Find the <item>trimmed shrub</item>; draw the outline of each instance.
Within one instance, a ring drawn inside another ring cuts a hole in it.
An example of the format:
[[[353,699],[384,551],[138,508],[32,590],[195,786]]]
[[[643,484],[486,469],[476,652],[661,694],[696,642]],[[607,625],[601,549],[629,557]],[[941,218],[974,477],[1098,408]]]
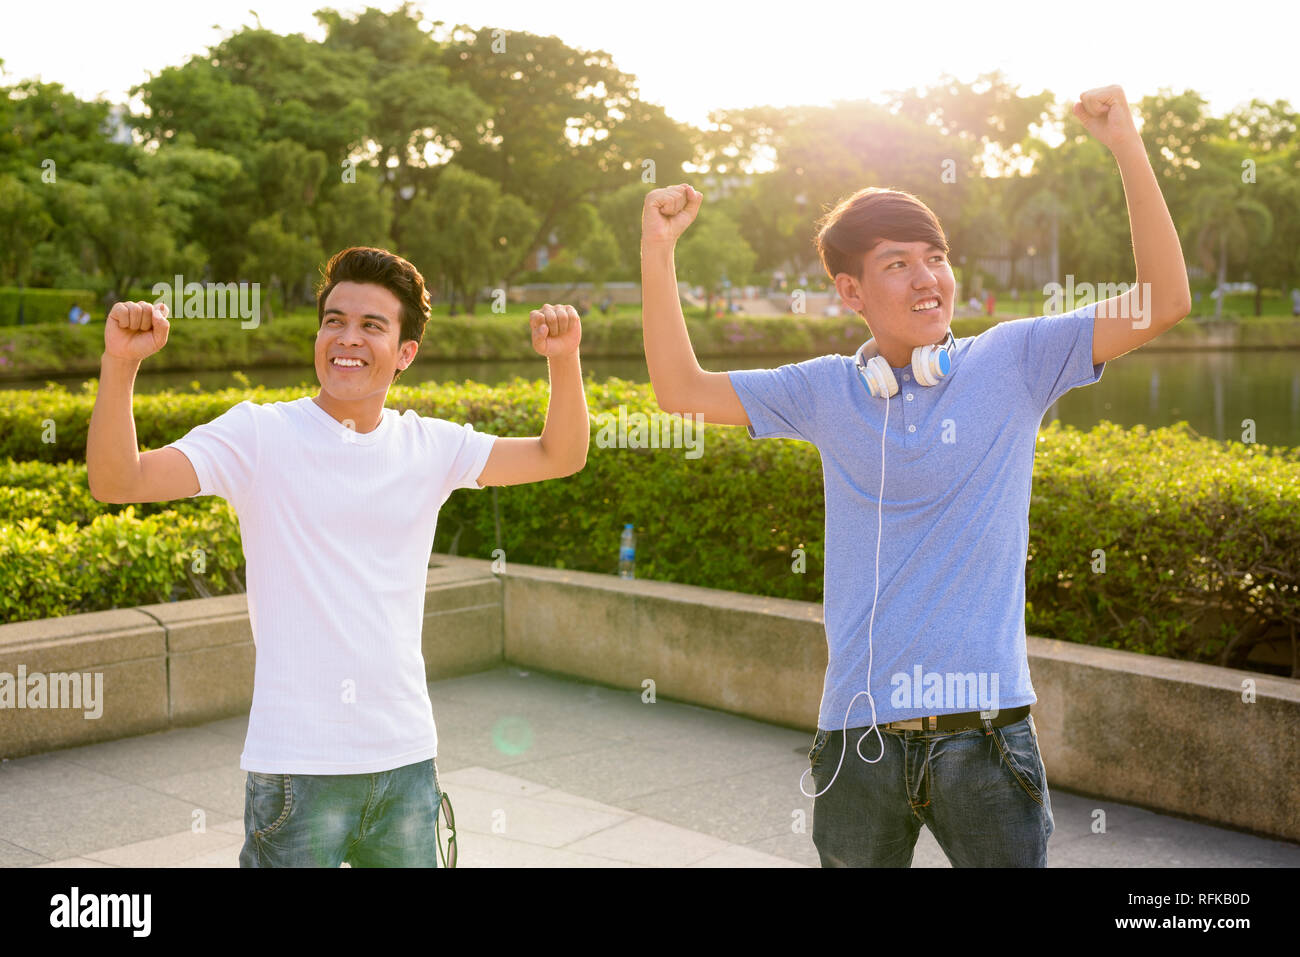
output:
[[[93,291],[85,290],[35,288],[24,288],[21,292],[15,287],[0,287],[0,326],[17,326],[20,298],[22,306],[24,325],[47,323],[69,326],[68,315],[74,304],[91,313],[101,308],[98,304],[98,297]],[[100,342],[102,352],[103,339],[101,331]]]
[[[1034,475],[1026,590],[1028,628],[1036,635],[1240,667],[1255,644],[1290,634],[1300,621],[1300,450],[1221,442],[1197,436],[1186,424],[1155,430],[1122,428],[1107,422],[1087,433],[1053,423],[1040,432]],[[586,469],[566,479],[452,495],[439,515],[435,549],[486,558],[500,546],[513,562],[614,573],[623,523],[637,527],[637,576],[770,596],[821,601],[824,565],[824,506],[819,453],[808,443],[778,440],[752,441],[741,427],[703,425],[703,456],[687,459],[685,448],[601,449],[597,416],[604,412],[657,412],[651,387],[615,379],[586,385],[593,433]],[[244,573],[237,524],[229,505],[215,497],[127,508],[88,501],[83,463],[10,463],[0,476],[10,488],[0,519],[0,565],[7,621],[160,600],[196,586],[188,565],[196,547],[206,551],[208,572],[197,581],[213,594],[234,588]],[[393,387],[388,406],[461,422],[496,435],[538,435],[549,399],[547,383],[516,380],[506,387],[475,384]],[[93,395],[51,390],[9,394],[1,437],[28,452],[82,453]],[[305,394],[301,390],[233,389],[211,394],[158,394],[134,399],[139,438],[146,447],[161,447],[242,400],[285,401]],[[43,415],[55,419],[59,441],[48,445],[33,439]],[[801,546],[807,555],[806,574],[791,572],[792,551]]]
[[[314,313],[279,317],[245,331],[238,320],[175,319],[172,323],[167,346],[142,364],[142,369],[158,372],[249,368],[261,365],[299,365],[312,377],[314,341],[319,327]],[[697,357],[744,355],[852,353],[870,334],[861,319],[855,316],[831,319],[802,316],[766,317],[734,316],[726,318],[689,320],[688,324]],[[97,378],[104,344],[104,315],[84,326],[69,327],[64,307],[63,324],[0,329],[0,373],[14,377],[78,373]],[[531,346],[527,316],[488,315],[469,317],[432,316],[426,327],[417,360],[501,360],[538,358]],[[607,317],[592,313],[583,321],[582,354],[587,357],[640,357],[644,355],[640,312]],[[953,322],[954,336],[976,335],[995,323],[987,319],[961,319]]]

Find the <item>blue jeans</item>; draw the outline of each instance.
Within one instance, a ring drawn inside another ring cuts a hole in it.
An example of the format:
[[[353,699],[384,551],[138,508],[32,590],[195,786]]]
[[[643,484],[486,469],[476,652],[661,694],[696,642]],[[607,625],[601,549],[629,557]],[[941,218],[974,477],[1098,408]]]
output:
[[[1054,826],[1045,770],[1039,751],[1032,716],[988,733],[983,728],[958,731],[879,730],[884,743],[884,758],[869,765],[854,750],[867,728],[848,729],[848,749],[833,785],[814,801],[813,839],[823,867],[910,867],[921,824],[928,826],[953,867],[1046,867],[1046,847]],[[812,764],[813,793],[822,792],[835,774],[845,736],[841,730],[818,730],[809,757]],[[881,744],[872,730],[859,749],[869,760],[878,757]]]
[[[442,796],[433,759],[386,771],[366,774],[323,775],[247,773],[244,820],[246,837],[239,858],[240,867],[339,867],[345,860],[353,867],[437,867],[436,823]]]

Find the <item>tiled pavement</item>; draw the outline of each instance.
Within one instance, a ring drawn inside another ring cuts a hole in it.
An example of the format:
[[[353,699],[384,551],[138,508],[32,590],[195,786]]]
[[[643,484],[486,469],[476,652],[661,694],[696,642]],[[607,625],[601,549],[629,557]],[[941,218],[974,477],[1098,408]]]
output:
[[[644,704],[639,691],[621,691],[505,667],[429,684],[439,734],[438,779],[454,802],[461,867],[595,867],[660,866],[723,867],[818,866],[811,830],[812,804],[798,789],[812,735],[664,699]],[[238,769],[247,720],[240,718],[12,760],[0,764],[0,866],[235,867],[243,839],[244,772]],[[1049,846],[1050,867],[1221,867],[1300,866],[1300,845],[1269,840],[1064,791],[1051,787],[1056,829]],[[922,829],[913,866],[948,867],[948,862],[928,830]],[[1106,809],[1107,833],[1092,834],[1090,827],[1096,807]]]

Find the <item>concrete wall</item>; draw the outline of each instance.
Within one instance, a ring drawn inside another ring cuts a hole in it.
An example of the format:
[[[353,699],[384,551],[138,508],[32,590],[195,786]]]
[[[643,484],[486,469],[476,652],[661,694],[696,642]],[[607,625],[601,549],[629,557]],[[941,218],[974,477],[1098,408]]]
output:
[[[827,658],[821,605],[673,584],[510,564],[498,577],[486,561],[435,555],[426,594],[423,650],[430,680],[481,670],[505,662],[641,692],[650,679],[658,696],[810,731],[815,726]],[[1038,701],[1033,707],[1049,783],[1063,788],[1291,840],[1300,840],[1300,747],[1300,681],[1030,637],[1027,650]],[[87,720],[74,711],[0,711],[0,755],[10,757],[241,714],[251,705],[253,650],[244,596],[239,595],[0,626],[0,672],[103,671],[106,703],[102,719]]]
[[[241,594],[0,625],[0,672],[17,676],[21,665],[27,673],[103,673],[103,704],[101,717],[88,718],[84,709],[0,709],[0,757],[7,758],[130,736],[248,713],[252,699],[255,654],[245,595]],[[503,585],[484,565],[467,565],[452,558],[451,563],[429,568],[421,643],[430,681],[483,670],[502,663],[503,627]]]

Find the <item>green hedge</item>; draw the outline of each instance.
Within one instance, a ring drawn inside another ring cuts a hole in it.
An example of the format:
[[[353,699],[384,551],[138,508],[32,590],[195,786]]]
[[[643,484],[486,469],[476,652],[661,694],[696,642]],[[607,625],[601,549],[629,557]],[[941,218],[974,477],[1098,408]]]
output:
[[[96,293],[86,290],[26,288],[20,292],[16,287],[0,287],[0,326],[17,326],[20,297],[22,304],[24,326],[44,323],[69,325],[68,315],[74,304],[92,313],[98,309]],[[100,339],[102,352],[102,324]]]
[[[300,365],[311,373],[318,322],[314,313],[278,318],[245,331],[237,320],[176,319],[172,324],[167,346],[141,364],[148,371],[218,370],[266,365]],[[816,355],[854,350],[870,335],[860,318],[760,317],[689,320],[691,338],[698,356],[788,354]],[[85,326],[51,325],[0,330],[0,355],[11,361],[2,371],[15,376],[79,373],[97,377],[104,348],[103,316]],[[470,318],[434,316],[427,323],[419,353],[420,359],[535,359],[526,318],[485,315]],[[590,315],[583,322],[582,355],[590,357],[644,356],[640,313],[611,316]],[[989,320],[967,319],[953,322],[955,336],[975,335],[994,324]]]
[[[1300,451],[1209,440],[1181,425],[1152,431],[1104,423],[1086,434],[1054,423],[1040,432],[1031,506],[1026,621],[1033,634],[1194,660],[1240,665],[1255,644],[1282,635],[1300,619]],[[638,537],[637,576],[816,602],[822,598],[824,508],[819,453],[805,442],[750,440],[742,428],[705,425],[703,457],[688,459],[682,449],[600,449],[595,419],[587,467],[575,476],[549,482],[453,495],[440,512],[435,549],[488,558],[495,547],[495,498],[507,561],[614,573],[622,523],[634,522]],[[0,592],[10,596],[4,614],[11,620],[165,600],[171,594],[230,591],[243,573],[237,523],[226,502],[213,498],[124,509],[86,501],[84,464],[13,463],[0,476],[13,489],[0,525]],[[469,384],[392,388],[389,407],[474,424],[480,430],[503,435],[538,435],[547,405],[547,384],[517,380],[506,388]],[[92,397],[52,390],[13,394],[0,434],[29,450],[81,458]],[[134,409],[143,446],[160,447],[247,397],[260,403],[298,398],[302,390],[234,389],[217,393],[138,396]],[[650,388],[614,379],[587,387],[590,412],[656,411]],[[30,441],[42,414],[56,418],[59,442],[49,445]],[[186,570],[197,547],[205,551],[209,571],[195,583]],[[806,573],[792,572],[792,551],[806,550]],[[1096,549],[1104,549],[1105,571],[1095,571]],[[122,575],[123,554],[137,569]]]
[[[206,511],[167,511],[141,518],[128,506],[119,513],[98,514],[89,524],[80,526],[43,517],[30,517],[11,524],[0,524],[0,621],[18,621],[242,591],[244,587],[237,521],[224,501],[213,500]]]

